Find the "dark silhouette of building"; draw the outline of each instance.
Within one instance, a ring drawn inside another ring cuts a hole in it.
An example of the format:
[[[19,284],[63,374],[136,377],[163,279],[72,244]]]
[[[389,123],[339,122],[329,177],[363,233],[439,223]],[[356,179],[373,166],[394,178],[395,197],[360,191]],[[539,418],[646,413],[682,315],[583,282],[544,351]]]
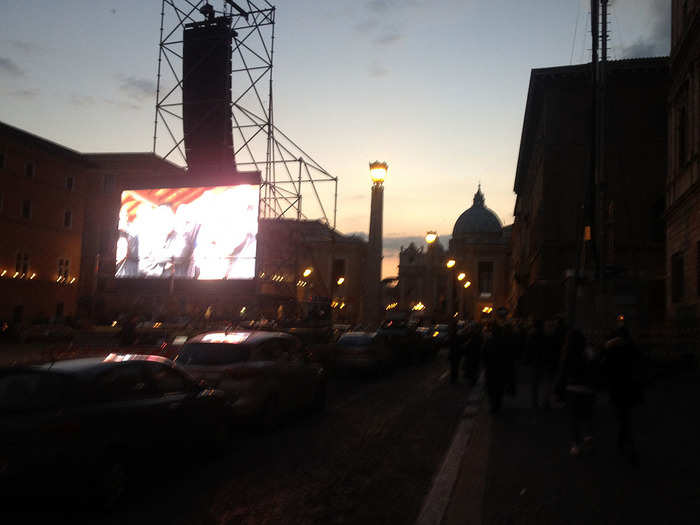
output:
[[[664,260],[663,196],[666,173],[666,99],[668,91],[669,67],[667,58],[649,58],[607,62],[606,113],[605,117],[606,141],[603,151],[607,181],[607,224],[593,226],[605,229],[607,243],[605,265],[597,270],[604,273],[604,286],[593,268],[587,267],[577,307],[577,317],[600,328],[611,325],[620,314],[630,322],[646,325],[663,320]],[[592,88],[589,64],[532,70],[514,186],[517,195],[512,240],[512,268],[514,284],[509,303],[521,315],[544,319],[567,312],[566,292],[580,257],[597,247],[588,240],[581,249],[580,243],[586,224],[582,211],[586,181],[590,174],[592,131]]]

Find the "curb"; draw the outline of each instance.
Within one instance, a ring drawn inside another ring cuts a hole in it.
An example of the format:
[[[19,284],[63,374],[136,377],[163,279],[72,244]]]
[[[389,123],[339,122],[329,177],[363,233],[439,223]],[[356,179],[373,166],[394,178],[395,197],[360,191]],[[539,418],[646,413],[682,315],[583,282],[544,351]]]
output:
[[[416,525],[440,525],[443,521],[451,501],[451,497],[458,480],[463,458],[477,426],[475,420],[479,413],[484,394],[484,377],[483,372],[470,392],[458,426],[440,468],[435,476],[430,490],[425,498],[420,512],[416,521]]]

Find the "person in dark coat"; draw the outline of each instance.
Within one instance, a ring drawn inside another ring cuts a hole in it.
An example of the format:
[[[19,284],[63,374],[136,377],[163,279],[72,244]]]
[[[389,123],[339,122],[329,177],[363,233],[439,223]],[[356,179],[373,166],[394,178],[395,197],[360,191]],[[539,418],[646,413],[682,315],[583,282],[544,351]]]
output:
[[[490,410],[492,414],[499,412],[501,408],[503,396],[507,379],[507,352],[506,343],[502,328],[496,323],[492,323],[489,328],[484,340],[483,353],[483,358],[485,369],[486,388],[490,406]]]
[[[478,378],[483,344],[482,326],[476,322],[471,325],[465,346],[464,367],[464,374],[471,385],[476,384]]]
[[[562,354],[561,371],[556,391],[565,392],[571,419],[571,428],[572,442],[569,454],[576,456],[580,454],[584,447],[591,447],[593,437],[593,417],[596,394],[596,387],[599,382],[597,375],[596,357],[592,347],[586,345],[585,335],[578,330],[571,330],[566,338]],[[582,430],[586,432],[582,437]]]
[[[611,404],[613,405],[618,425],[617,446],[619,454],[626,457],[633,464],[637,464],[639,460],[634,438],[632,421],[633,409],[643,401],[644,372],[641,354],[632,340],[626,327],[620,327],[606,343],[602,361],[603,368],[607,381]]]
[[[540,392],[545,373],[545,357],[548,346],[548,341],[544,329],[544,325],[543,321],[538,319],[534,323],[532,330],[528,336],[525,351],[525,361],[531,368],[531,396],[532,408],[537,409],[540,405]]]
[[[457,322],[453,319],[449,322],[448,329],[449,358],[450,366],[450,381],[453,385],[459,382],[459,376],[460,362],[462,357],[462,353],[457,330]]]

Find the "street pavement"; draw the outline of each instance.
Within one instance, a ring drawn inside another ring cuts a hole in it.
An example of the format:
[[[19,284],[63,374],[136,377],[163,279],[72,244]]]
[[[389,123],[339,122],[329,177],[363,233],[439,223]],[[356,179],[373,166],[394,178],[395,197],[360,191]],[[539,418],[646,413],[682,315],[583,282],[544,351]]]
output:
[[[637,468],[618,456],[616,448],[616,423],[606,395],[598,395],[595,416],[594,446],[592,450],[578,457],[570,456],[569,412],[565,408],[535,411],[530,407],[529,384],[520,384],[516,398],[506,398],[502,412],[491,416],[485,399],[476,421],[476,428],[461,462],[460,471],[442,521],[443,525],[484,524],[669,524],[700,523],[700,455],[697,450],[700,432],[700,376],[695,370],[657,371],[655,379],[647,390],[645,404],[635,410],[633,425],[641,462]]]

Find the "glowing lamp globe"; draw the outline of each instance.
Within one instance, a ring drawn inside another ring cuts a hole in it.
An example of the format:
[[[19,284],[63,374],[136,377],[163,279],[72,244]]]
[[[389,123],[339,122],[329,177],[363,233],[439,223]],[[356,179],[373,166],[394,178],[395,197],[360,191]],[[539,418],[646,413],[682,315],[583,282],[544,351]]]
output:
[[[369,164],[370,169],[370,173],[373,183],[380,184],[384,182],[388,169],[388,165],[386,162],[374,161]]]
[[[434,231],[428,231],[426,234],[425,239],[426,243],[430,245],[431,244],[435,242],[437,238],[438,237],[436,232]]]

